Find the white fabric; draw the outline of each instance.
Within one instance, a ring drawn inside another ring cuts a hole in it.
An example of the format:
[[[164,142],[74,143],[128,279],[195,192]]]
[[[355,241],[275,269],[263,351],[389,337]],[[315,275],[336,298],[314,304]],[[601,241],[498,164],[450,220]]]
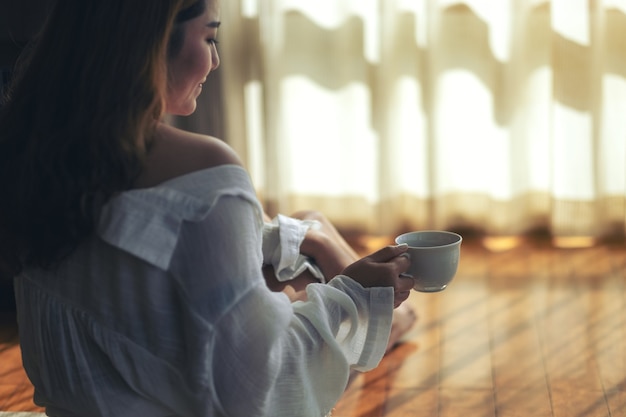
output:
[[[16,412],[4,411],[0,411],[0,417],[46,417],[46,413],[32,412]]]
[[[313,284],[308,287],[308,302],[290,303],[285,294],[269,292],[262,275],[262,211],[245,170],[235,166],[223,166],[182,176],[153,188],[124,192],[105,207],[98,236],[80,247],[55,271],[28,270],[15,281],[24,366],[35,387],[35,402],[57,417],[140,416],[318,417],[328,414],[344,390],[351,369],[367,370],[376,366],[383,355],[391,325],[394,291],[390,288],[365,289],[347,277],[336,277],[327,284]]]
[[[314,220],[303,220],[292,218],[279,214],[270,222],[266,222],[263,231],[263,260],[265,264],[273,266],[277,280],[282,282],[290,280],[298,276],[308,270],[316,278],[323,282],[325,281],[324,276],[320,269],[312,259],[300,253],[300,247],[309,229],[318,229],[321,227],[320,223]]]

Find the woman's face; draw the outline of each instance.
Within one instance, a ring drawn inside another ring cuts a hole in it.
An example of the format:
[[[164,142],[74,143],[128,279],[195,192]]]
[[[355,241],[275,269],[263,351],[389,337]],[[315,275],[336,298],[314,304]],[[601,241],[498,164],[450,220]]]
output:
[[[183,23],[182,29],[183,33],[183,43],[181,49],[168,62],[168,85],[166,103],[166,113],[183,116],[192,114],[196,108],[196,100],[202,91],[202,86],[210,72],[218,67],[220,62],[216,46],[216,38],[219,25],[219,5],[217,0],[207,0],[207,9],[202,15]]]

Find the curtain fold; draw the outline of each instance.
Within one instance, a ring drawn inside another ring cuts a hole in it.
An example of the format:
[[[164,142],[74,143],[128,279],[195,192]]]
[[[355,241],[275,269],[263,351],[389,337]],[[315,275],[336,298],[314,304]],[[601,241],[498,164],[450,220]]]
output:
[[[224,136],[245,160],[269,214],[317,208],[343,228],[383,234],[412,229],[471,229],[497,236],[547,230],[555,236],[623,237],[626,227],[626,0],[317,0],[313,3],[293,0],[244,0],[222,2],[221,56],[220,81],[223,90]]]

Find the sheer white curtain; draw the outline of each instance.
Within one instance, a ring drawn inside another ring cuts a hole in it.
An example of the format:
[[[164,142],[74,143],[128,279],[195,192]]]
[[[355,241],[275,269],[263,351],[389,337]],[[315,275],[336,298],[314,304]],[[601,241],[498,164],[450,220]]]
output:
[[[225,109],[225,138],[242,154],[270,214],[317,208],[341,226],[379,234],[423,228],[474,229],[493,235],[513,235],[537,229],[548,230],[556,236],[601,236],[625,234],[626,208],[626,0],[222,0],[221,71]]]

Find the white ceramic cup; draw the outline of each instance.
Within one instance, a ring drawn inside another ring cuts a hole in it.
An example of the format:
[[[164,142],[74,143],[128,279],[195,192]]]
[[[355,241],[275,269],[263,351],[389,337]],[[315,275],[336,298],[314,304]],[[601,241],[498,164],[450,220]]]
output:
[[[409,247],[406,253],[410,256],[411,264],[409,269],[404,276],[410,275],[415,280],[414,289],[421,292],[436,292],[444,290],[452,280],[457,271],[460,256],[461,236],[453,232],[432,230],[416,231],[403,234],[396,237],[395,242],[399,244],[407,243]]]

